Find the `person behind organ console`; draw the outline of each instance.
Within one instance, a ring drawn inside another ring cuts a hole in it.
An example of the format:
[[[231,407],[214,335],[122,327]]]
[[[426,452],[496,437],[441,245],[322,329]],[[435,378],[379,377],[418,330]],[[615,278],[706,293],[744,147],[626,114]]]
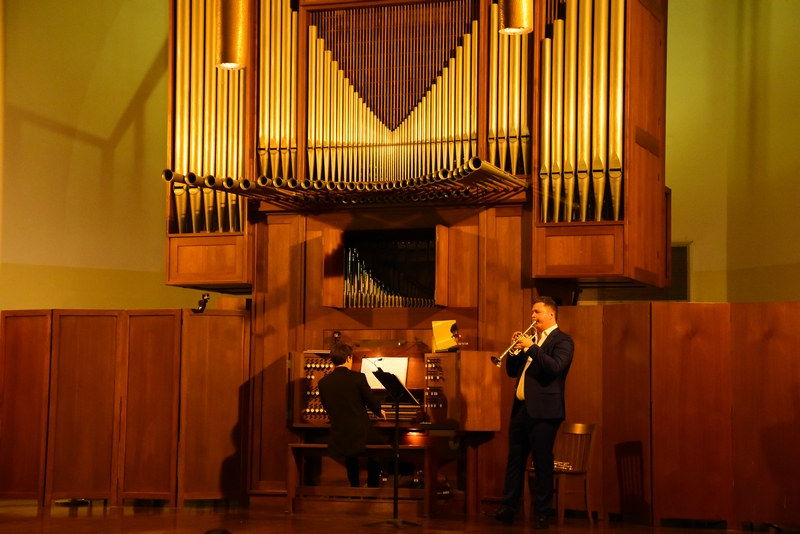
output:
[[[512,337],[516,347],[521,349],[519,355],[506,358],[506,371],[509,376],[517,379],[508,435],[509,445],[502,506],[488,515],[506,524],[511,524],[523,489],[525,470],[529,454],[533,452],[533,462],[536,475],[534,529],[548,529],[547,515],[550,509],[553,493],[554,462],[553,447],[558,429],[565,416],[564,392],[567,375],[573,359],[574,343],[570,336],[559,329],[557,323],[557,304],[548,296],[535,300],[532,310],[532,318],[537,334],[537,342],[517,331]]]
[[[330,419],[330,435],[328,445],[329,454],[334,457],[343,457],[349,482],[352,487],[360,487],[358,456],[366,451],[366,444],[383,443],[365,409],[367,408],[378,417],[385,419],[386,415],[379,402],[373,394],[363,373],[352,371],[352,348],[345,344],[335,344],[330,353],[330,358],[336,367],[332,372],[321,379],[318,384],[321,401]],[[368,460],[367,487],[378,487],[380,476],[380,464],[371,456]]]

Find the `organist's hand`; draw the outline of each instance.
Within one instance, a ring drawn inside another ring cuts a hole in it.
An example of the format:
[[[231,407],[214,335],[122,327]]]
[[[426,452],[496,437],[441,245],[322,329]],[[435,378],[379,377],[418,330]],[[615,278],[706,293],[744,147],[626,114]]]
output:
[[[386,412],[383,410],[381,410],[381,415],[383,420],[384,419],[385,421],[386,417]]]

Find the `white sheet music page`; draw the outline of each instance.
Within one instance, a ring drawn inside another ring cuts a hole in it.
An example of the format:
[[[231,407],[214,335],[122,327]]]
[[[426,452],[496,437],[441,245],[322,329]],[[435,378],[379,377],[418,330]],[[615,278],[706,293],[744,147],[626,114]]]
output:
[[[394,374],[405,387],[406,381],[408,365],[408,357],[385,357],[379,358],[362,358],[361,371],[367,378],[369,386],[373,389],[385,389],[372,372],[380,369],[385,372]]]

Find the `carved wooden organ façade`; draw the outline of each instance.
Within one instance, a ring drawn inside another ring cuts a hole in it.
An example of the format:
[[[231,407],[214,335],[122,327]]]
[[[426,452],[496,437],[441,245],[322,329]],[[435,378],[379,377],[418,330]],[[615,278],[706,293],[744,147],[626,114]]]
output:
[[[637,281],[664,287],[669,278],[669,191],[664,186],[665,25],[666,7],[661,2],[552,0],[536,2],[533,34],[503,35],[500,5],[483,0],[425,3],[351,2],[264,0],[234,0],[239,9],[234,20],[222,19],[215,0],[177,0],[173,5],[173,32],[169,164],[163,175],[170,184],[169,223],[171,284],[246,288],[251,282],[252,261],[246,238],[235,242],[238,266],[232,280],[207,280],[175,270],[180,257],[194,257],[181,236],[227,237],[248,232],[246,210],[315,212],[356,208],[487,206],[517,202],[532,210],[533,279]],[[217,50],[226,30],[244,34],[249,50],[242,70],[215,68]]]
[[[510,393],[487,356],[506,348],[509,334],[527,324],[533,294],[550,294],[570,305],[580,287],[598,284],[668,285],[670,268],[669,191],[664,184],[666,32],[666,0],[520,0],[534,10],[532,34],[501,34],[506,6],[487,0],[429,2],[234,0],[236,18],[219,17],[216,0],[172,0],[171,5],[170,143],[168,153],[167,284],[251,295],[252,461],[249,491],[267,493],[285,488],[285,470],[273,463],[300,434],[326,424],[313,399],[314,379],[306,376],[312,357],[302,351],[328,348],[334,339],[423,341],[413,359],[415,388],[424,397],[429,421],[456,419],[437,405],[457,406],[460,430],[495,430]],[[439,355],[430,353],[430,321],[456,319],[468,350],[442,356],[462,360],[458,374],[443,366],[443,385],[459,384],[440,403],[426,367]],[[506,449],[503,433],[473,444],[477,498],[497,496],[503,490],[497,463]],[[247,50],[242,70],[217,69],[217,45],[232,36],[243,37]],[[500,401],[484,401],[489,391]]]

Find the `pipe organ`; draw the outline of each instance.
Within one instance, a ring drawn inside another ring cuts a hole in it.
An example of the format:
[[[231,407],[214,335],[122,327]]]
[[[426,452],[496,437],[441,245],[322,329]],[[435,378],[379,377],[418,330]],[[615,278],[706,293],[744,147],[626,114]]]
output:
[[[517,206],[531,213],[529,238],[533,280],[558,279],[573,285],[639,282],[663,287],[669,282],[669,191],[664,184],[665,45],[666,0],[529,0],[534,8],[534,31],[530,34],[503,34],[500,7],[490,0],[457,0],[399,3],[372,1],[349,4],[328,0],[242,0],[252,13],[242,25],[250,48],[244,69],[233,71],[215,69],[217,0],[172,0],[171,99],[171,143],[168,168],[162,174],[169,187],[169,227],[171,264],[187,249],[189,236],[204,237],[197,246],[208,247],[213,234],[234,234],[237,259],[201,252],[191,255],[209,264],[191,269],[191,277],[169,276],[169,284],[203,286],[202,271],[227,268],[242,257],[247,265],[237,268],[236,290],[248,291],[255,253],[251,235],[257,213],[332,213],[357,208],[365,211],[391,209]],[[379,299],[349,301],[348,307],[412,306],[428,296],[403,300],[384,288]],[[376,286],[359,259],[348,257],[349,285]]]
[[[168,192],[167,284],[250,295],[252,326],[250,424],[251,495],[274,496],[286,489],[285,455],[288,443],[323,438],[327,419],[317,395],[316,381],[331,368],[324,355],[302,350],[328,348],[333,341],[401,339],[415,347],[407,379],[424,406],[403,412],[404,424],[446,424],[463,432],[500,430],[500,409],[509,390],[488,358],[507,346],[506,335],[523,325],[534,294],[551,295],[570,305],[582,286],[615,284],[668,285],[670,265],[670,194],[664,179],[667,0],[519,0],[533,7],[533,33],[502,34],[503,16],[494,0],[359,0],[239,0],[249,13],[240,26],[248,46],[243,70],[222,71],[214,67],[216,0],[170,0],[170,147],[163,178]],[[498,497],[496,452],[505,450],[504,438],[483,436],[470,444],[476,454],[453,450],[468,463],[477,502]],[[456,320],[470,351],[428,354],[431,321]],[[366,241],[354,238],[361,231],[378,235]]]

